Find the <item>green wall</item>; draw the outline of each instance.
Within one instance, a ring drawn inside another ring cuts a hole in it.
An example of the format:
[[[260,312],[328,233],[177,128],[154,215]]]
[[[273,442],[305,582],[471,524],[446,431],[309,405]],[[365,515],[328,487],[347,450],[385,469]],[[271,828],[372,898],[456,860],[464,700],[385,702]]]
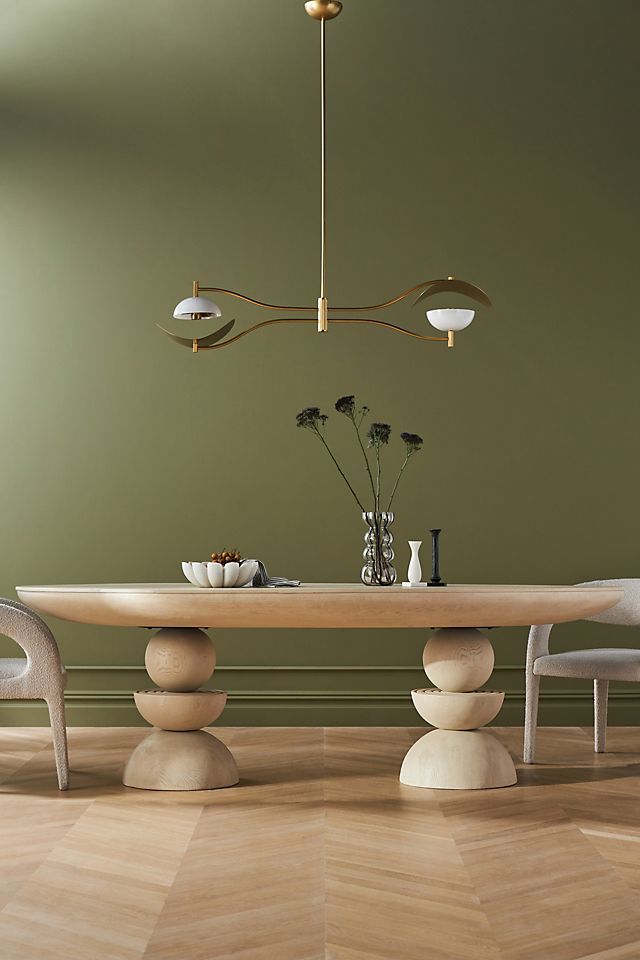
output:
[[[402,577],[409,557],[406,540],[443,527],[443,575],[456,582],[571,582],[598,577],[637,576],[639,457],[636,425],[639,330],[637,311],[638,155],[638,7],[634,0],[446,0],[346,0],[342,18],[329,25],[329,297],[335,302],[376,302],[426,278],[454,273],[483,285],[495,300],[451,350],[375,330],[288,328],[265,330],[220,353],[191,355],[158,332],[195,277],[275,302],[315,302],[318,284],[318,29],[295,0],[39,1],[2,0],[0,74],[1,512],[0,593],[12,597],[15,583],[179,580],[179,562],[227,545],[264,559],[271,571],[310,580],[357,580],[363,529],[359,515],[311,436],[295,430],[294,414],[309,403],[329,408],[340,394],[354,393],[397,431],[414,430],[427,440],[397,500],[397,558]],[[223,718],[230,723],[415,723],[407,691],[425,680],[416,668],[425,636],[419,631],[220,631],[218,681],[234,695]],[[134,723],[129,690],[143,684],[144,632],[53,623],[70,674],[71,723]],[[496,683],[510,691],[502,722],[520,723],[525,629],[496,630]],[[547,682],[542,721],[588,724],[591,714],[589,686]],[[577,625],[557,628],[556,647],[613,641],[611,629]],[[635,721],[638,687],[626,684],[612,694],[611,721]],[[0,723],[42,722],[40,707],[2,704]],[[334,416],[327,427],[350,464],[357,465],[346,422]],[[241,327],[262,318],[258,310],[220,301]],[[405,305],[388,313],[390,321],[424,328],[421,314]],[[632,631],[620,632],[617,643],[638,644]]]

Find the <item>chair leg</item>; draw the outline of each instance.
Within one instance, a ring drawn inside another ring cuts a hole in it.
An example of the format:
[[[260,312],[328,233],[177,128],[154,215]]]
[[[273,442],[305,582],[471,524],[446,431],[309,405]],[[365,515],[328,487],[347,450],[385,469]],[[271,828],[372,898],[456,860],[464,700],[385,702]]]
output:
[[[524,763],[531,764],[535,762],[535,745],[538,709],[540,678],[532,673],[527,673],[526,678],[525,713],[524,748]]]
[[[60,691],[46,700],[50,717],[58,782],[60,791],[67,790],[69,785],[69,772],[64,697],[64,692]]]
[[[606,738],[608,695],[609,680],[595,680],[594,681],[594,749],[596,753],[603,753],[606,749]]]

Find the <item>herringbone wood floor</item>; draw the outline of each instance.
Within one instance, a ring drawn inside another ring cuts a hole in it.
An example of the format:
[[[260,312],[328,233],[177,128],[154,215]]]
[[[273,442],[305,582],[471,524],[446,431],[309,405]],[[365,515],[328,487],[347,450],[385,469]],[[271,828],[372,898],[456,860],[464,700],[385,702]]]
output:
[[[121,729],[71,729],[72,788],[67,795],[56,791],[49,733],[45,728],[0,731],[0,957],[4,960],[321,960],[640,960],[640,729],[610,728],[608,755],[593,756],[590,729],[541,729],[538,767],[520,768],[518,787],[480,792],[431,791],[400,786],[397,775],[402,755],[424,729],[216,729],[235,754],[243,777],[238,787],[208,793],[158,794],[124,788],[118,780],[125,757],[147,730]],[[522,751],[520,729],[494,730],[516,756]]]

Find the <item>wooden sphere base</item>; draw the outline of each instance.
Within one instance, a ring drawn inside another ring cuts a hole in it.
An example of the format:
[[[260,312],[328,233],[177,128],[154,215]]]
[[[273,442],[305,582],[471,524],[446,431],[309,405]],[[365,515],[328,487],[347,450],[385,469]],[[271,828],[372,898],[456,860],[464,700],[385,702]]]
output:
[[[163,689],[172,692],[184,692],[193,691],[208,681],[214,672],[216,664],[216,653],[210,638],[204,630],[195,628],[161,628],[150,638],[145,653],[145,665],[151,680]]]
[[[435,686],[442,690],[450,692],[473,692],[486,683],[492,673],[494,665],[494,653],[490,641],[480,630],[473,628],[442,628],[436,630],[425,646],[423,656],[423,664],[426,675]]]
[[[236,763],[230,751],[220,740],[205,731],[179,732],[157,730],[138,745],[131,755],[125,769],[123,783],[127,786],[151,790],[176,791],[206,790],[227,787],[236,784],[239,779]]]

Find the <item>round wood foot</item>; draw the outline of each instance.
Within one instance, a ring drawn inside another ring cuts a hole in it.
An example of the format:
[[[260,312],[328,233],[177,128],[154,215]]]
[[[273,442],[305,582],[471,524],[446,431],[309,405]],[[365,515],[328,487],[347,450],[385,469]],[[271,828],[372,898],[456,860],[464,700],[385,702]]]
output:
[[[502,744],[489,734],[479,730],[466,731],[437,729],[426,734],[411,747],[404,759],[400,775],[401,783],[412,786],[445,789],[482,789],[508,786],[517,782],[517,776],[511,756]]]
[[[133,751],[126,766],[123,778],[124,785],[143,789],[173,791],[206,790],[226,787],[236,784],[239,778],[235,760],[226,746],[215,737],[203,731],[179,732],[156,730]]]

